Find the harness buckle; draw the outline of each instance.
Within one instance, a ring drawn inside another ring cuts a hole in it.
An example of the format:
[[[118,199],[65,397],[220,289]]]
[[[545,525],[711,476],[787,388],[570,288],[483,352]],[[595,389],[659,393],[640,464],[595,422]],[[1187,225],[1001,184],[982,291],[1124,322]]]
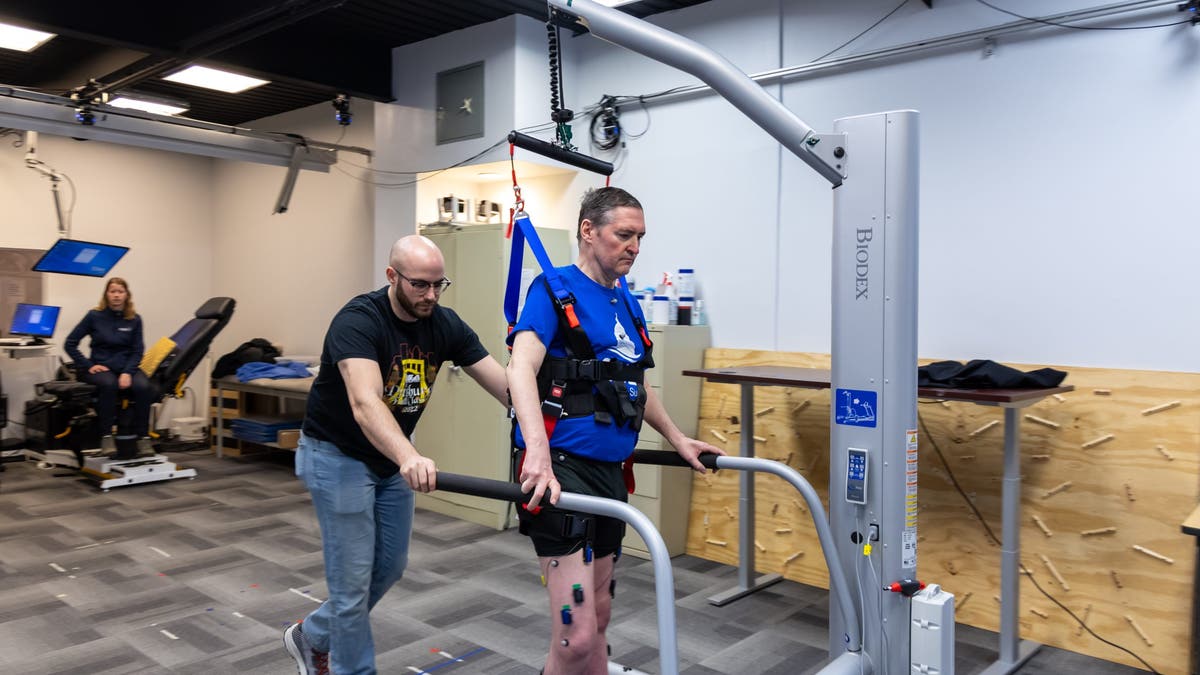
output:
[[[542,401],[541,410],[544,417],[556,419],[566,415],[563,403],[565,398],[566,380],[553,380],[546,399]]]
[[[574,379],[580,379],[596,381],[601,379],[602,362],[595,359],[586,359],[572,362],[575,370]]]

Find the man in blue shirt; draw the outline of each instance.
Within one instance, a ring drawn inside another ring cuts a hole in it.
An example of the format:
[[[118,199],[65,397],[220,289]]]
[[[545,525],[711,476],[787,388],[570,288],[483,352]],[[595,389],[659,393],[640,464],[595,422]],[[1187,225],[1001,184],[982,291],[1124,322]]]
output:
[[[577,232],[579,255],[575,264],[555,269],[573,299],[572,309],[600,366],[591,364],[592,355],[578,353],[555,301],[541,276],[531,284],[523,311],[509,338],[514,350],[508,368],[508,382],[517,422],[514,438],[522,453],[518,478],[523,492],[533,491],[528,510],[521,510],[522,529],[533,541],[554,613],[550,651],[544,673],[548,675],[602,675],[608,673],[606,632],[614,593],[613,571],[625,526],[620,520],[553,509],[562,490],[628,501],[621,463],[632,453],[643,417],[700,473],[706,470],[697,458],[702,453],[725,454],[718,448],[685,436],[668,416],[660,400],[642,379],[650,347],[640,307],[619,281],[633,267],[646,229],[641,204],[625,190],[608,187],[587,192],[582,201]],[[562,401],[565,414],[545,416],[544,400]],[[583,380],[577,375],[585,367],[590,373]],[[543,497],[552,505],[540,510]]]

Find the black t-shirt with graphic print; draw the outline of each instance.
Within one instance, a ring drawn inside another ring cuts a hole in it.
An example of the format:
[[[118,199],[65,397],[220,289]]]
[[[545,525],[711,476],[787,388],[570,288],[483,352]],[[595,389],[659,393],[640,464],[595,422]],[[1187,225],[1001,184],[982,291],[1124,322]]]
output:
[[[470,366],[489,355],[474,332],[452,309],[436,306],[430,317],[412,322],[401,321],[392,311],[387,295],[388,287],[354,297],[334,317],[325,338],[319,371],[309,394],[303,428],[306,434],[335,444],[344,454],[364,462],[380,477],[388,477],[398,472],[398,466],[375,448],[354,419],[345,385],[337,362],[350,358],[370,358],[379,364],[385,401],[406,436],[410,436],[426,405],[442,362],[451,361],[461,366]]]

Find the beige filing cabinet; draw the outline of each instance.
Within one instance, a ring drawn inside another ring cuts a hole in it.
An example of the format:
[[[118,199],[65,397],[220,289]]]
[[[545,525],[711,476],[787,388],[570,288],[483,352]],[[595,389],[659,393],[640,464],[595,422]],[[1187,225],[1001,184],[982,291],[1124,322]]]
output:
[[[423,454],[433,459],[441,471],[505,481],[510,479],[510,423],[505,409],[456,365],[446,361],[435,379],[431,400],[414,433],[415,446]],[[507,325],[502,313],[511,239],[505,239],[506,224],[440,224],[421,228],[424,235],[436,242],[446,259],[446,276],[454,282],[441,297],[441,304],[453,309],[475,330],[485,348],[503,366],[509,361],[506,344]],[[505,529],[509,505],[503,502],[449,492],[417,494],[416,506],[498,529]],[[551,260],[558,266],[572,263],[569,241],[573,233],[565,230],[536,228]],[[536,261],[527,247],[521,264],[533,274],[541,272]]]
[[[651,324],[649,329],[656,366],[647,372],[647,384],[654,389],[672,419],[686,436],[696,437],[700,395],[701,379],[681,375],[683,370],[702,367],[705,350],[711,342],[709,326],[680,326]],[[685,551],[693,470],[667,466],[635,465],[636,490],[630,496],[629,503],[644,513],[658,528],[672,557]],[[648,424],[643,424],[637,450],[675,450]],[[642,538],[629,526],[623,542],[624,552],[647,559],[649,554]]]

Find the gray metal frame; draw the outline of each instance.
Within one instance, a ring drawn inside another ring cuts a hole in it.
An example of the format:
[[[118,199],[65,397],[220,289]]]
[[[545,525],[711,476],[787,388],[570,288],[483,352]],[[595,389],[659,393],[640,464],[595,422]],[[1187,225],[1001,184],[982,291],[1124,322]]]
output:
[[[916,575],[916,446],[917,224],[917,112],[903,111],[838,120],[835,135],[820,136],[722,56],[693,41],[588,0],[549,0],[549,4],[562,15],[576,17],[593,35],[689,73],[706,83],[834,186],[833,335],[830,519],[844,572],[849,571],[865,600],[863,650],[869,654],[868,664],[858,659],[859,667],[884,665],[883,672],[906,672],[909,668],[909,629],[906,600],[882,590],[882,583]],[[869,450],[868,503],[860,507],[844,501],[846,446]],[[858,544],[852,541],[860,513],[865,524],[878,524],[880,554],[869,559],[880,585],[858,579]],[[838,423],[838,390],[866,391],[877,401],[870,426]],[[856,629],[854,613],[843,610],[831,595],[830,654],[839,654]],[[741,556],[751,561],[745,534],[752,531],[752,485],[743,481]],[[750,586],[747,570],[741,570],[740,586]],[[754,418],[743,411],[743,425]]]

